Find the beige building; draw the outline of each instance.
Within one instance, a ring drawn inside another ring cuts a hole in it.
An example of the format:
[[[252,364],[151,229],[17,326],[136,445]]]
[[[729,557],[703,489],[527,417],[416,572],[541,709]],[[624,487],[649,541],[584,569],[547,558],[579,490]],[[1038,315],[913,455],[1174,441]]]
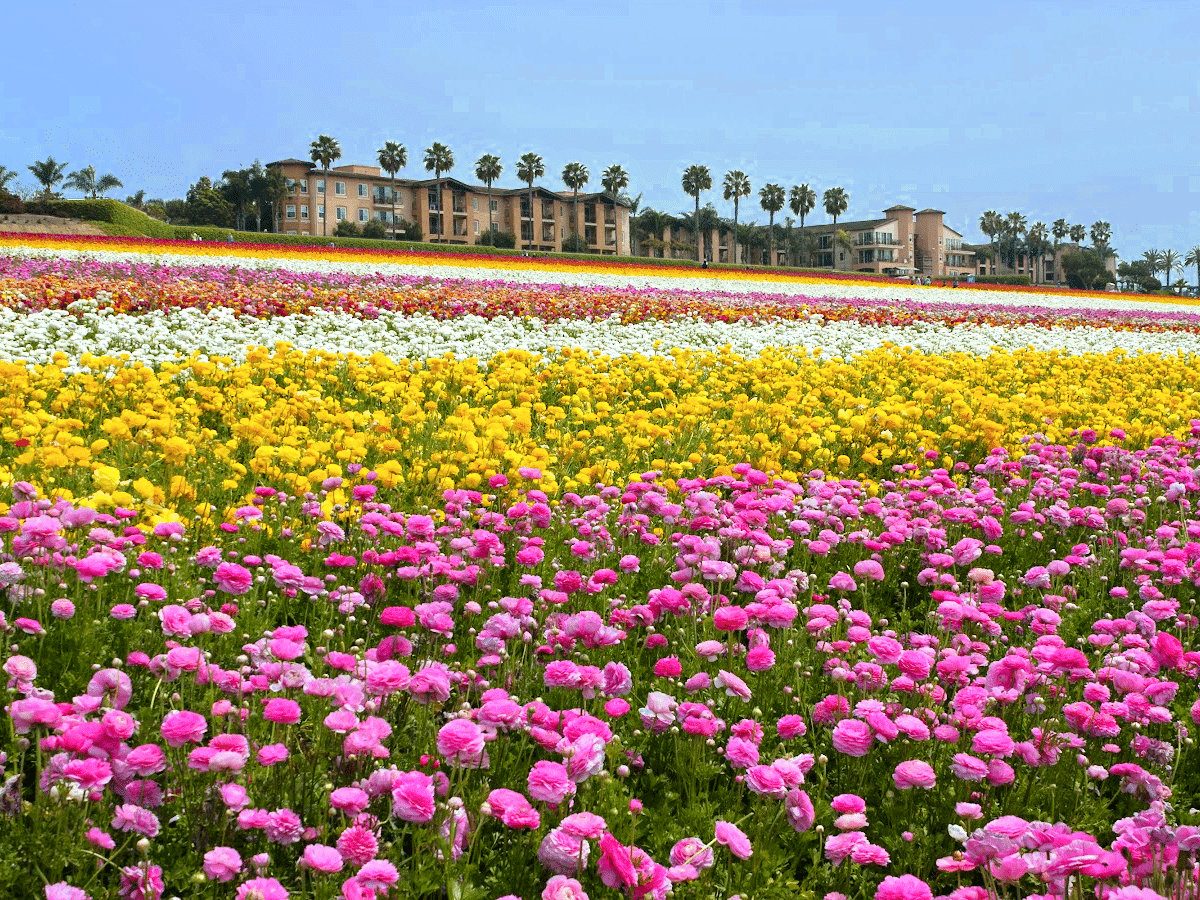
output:
[[[1081,245],[1075,242],[1059,244],[1057,252],[1052,250],[1040,256],[1027,254],[1024,250],[1016,252],[1013,265],[1009,266],[1005,260],[997,259],[977,258],[977,275],[1021,276],[1028,275],[1032,283],[1057,285],[1065,282],[1060,263],[1064,256],[1081,249]],[[1113,276],[1111,280],[1117,282],[1116,273],[1117,261],[1115,255],[1105,259],[1105,266]],[[988,256],[994,255],[994,248],[991,244],[971,245],[975,250],[986,251]]]
[[[327,179],[324,171],[308,160],[288,159],[269,163],[268,168],[281,170],[289,191],[279,207],[280,230],[286,234],[332,235],[338,222],[347,220],[361,226],[375,219],[391,227],[394,202],[395,218],[419,224],[424,240],[470,245],[477,244],[490,227],[517,235],[517,247],[549,252],[561,252],[565,240],[574,234],[581,237],[590,253],[630,255],[629,205],[607,193],[581,193],[573,200],[571,193],[557,193],[535,185],[531,196],[528,188],[494,188],[466,183],[450,177],[420,180],[396,178],[393,198],[392,179],[377,166],[347,165],[330,168]]]
[[[833,223],[805,227],[805,231],[814,242],[810,261],[812,266],[882,274],[919,274],[934,277],[964,276],[975,271],[975,254],[962,242],[962,234],[944,223],[944,211],[930,208],[918,211],[906,205],[895,205],[883,211],[883,217],[870,220],[838,222],[835,230]],[[838,242],[836,232],[845,232],[849,239],[849,245]]]

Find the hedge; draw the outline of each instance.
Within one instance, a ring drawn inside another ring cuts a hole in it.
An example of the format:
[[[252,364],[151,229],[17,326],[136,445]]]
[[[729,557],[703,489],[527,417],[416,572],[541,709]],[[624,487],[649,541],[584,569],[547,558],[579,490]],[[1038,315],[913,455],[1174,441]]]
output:
[[[975,282],[981,284],[990,284],[1013,285],[1030,286],[1031,280],[1028,275],[976,275]]]
[[[171,226],[115,200],[109,199],[72,199],[68,200],[35,200],[26,204],[26,212],[85,220],[96,224],[107,233],[122,236],[140,236],[167,239],[175,236]],[[112,231],[104,225],[116,226]]]

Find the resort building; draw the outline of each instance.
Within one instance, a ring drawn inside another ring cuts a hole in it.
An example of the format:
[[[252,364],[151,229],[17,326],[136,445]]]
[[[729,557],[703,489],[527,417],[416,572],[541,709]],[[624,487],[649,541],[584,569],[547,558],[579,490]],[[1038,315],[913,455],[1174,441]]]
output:
[[[1027,254],[1023,249],[1015,254],[1012,267],[1008,265],[1006,260],[993,258],[996,254],[991,244],[970,245],[977,255],[977,275],[1023,276],[1028,275],[1032,283],[1056,285],[1065,282],[1060,263],[1064,256],[1082,249],[1077,242],[1060,243],[1056,252],[1052,250],[1040,256]],[[1111,280],[1116,282],[1117,258],[1110,255],[1105,261],[1105,266],[1113,276]]]
[[[943,211],[931,208],[918,211],[906,205],[895,205],[884,210],[882,217],[870,220],[838,222],[836,228],[832,223],[805,227],[805,234],[812,243],[809,262],[813,266],[882,274],[908,275],[917,274],[938,277],[964,276],[975,271],[975,254],[962,242],[962,234],[945,224]],[[837,240],[840,232],[846,233],[843,241]]]
[[[590,253],[628,255],[630,251],[629,206],[625,200],[603,192],[573,194],[556,192],[535,185],[532,192],[527,188],[492,188],[470,184],[448,176],[419,180],[400,178],[393,180],[376,165],[344,165],[330,168],[328,176],[309,160],[287,159],[266,164],[268,169],[278,169],[287,181],[288,193],[280,205],[279,220],[284,234],[332,235],[338,222],[348,220],[360,226],[376,219],[391,228],[392,217],[419,224],[424,241],[476,245],[489,228],[517,235],[517,248],[561,253],[564,241],[575,234],[581,237]]]

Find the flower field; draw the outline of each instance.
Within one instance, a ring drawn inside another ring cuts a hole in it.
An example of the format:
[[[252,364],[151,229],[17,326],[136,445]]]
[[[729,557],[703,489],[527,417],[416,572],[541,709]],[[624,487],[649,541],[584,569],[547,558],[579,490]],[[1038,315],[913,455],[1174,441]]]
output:
[[[1012,897],[1146,900],[1200,896],[1199,641],[1195,598],[1200,580],[1200,307],[1102,294],[916,287],[901,282],[561,260],[94,239],[0,237],[0,666],[6,689],[0,745],[0,897],[83,898],[570,900],[633,898],[960,900]]]

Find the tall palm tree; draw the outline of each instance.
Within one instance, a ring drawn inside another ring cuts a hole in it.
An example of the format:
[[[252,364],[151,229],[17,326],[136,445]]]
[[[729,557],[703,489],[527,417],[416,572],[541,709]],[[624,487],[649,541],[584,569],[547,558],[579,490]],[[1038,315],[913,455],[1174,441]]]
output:
[[[1099,220],[1091,225],[1090,234],[1094,249],[1100,254],[1102,259],[1111,255],[1109,246],[1112,234],[1111,225],[1103,220]]]
[[[1170,288],[1171,284],[1170,279],[1173,272],[1180,269],[1181,256],[1171,249],[1167,249],[1161,254],[1162,268],[1164,272],[1164,277],[1163,281],[1164,287]]]
[[[561,177],[565,185],[572,190],[573,195],[572,212],[572,235],[577,237],[578,225],[577,195],[580,189],[586,185],[590,178],[590,173],[586,166],[579,162],[570,162],[564,166]]]
[[[1059,244],[1069,233],[1070,227],[1064,218],[1059,218],[1054,221],[1052,225],[1051,232],[1054,238],[1054,244],[1053,248],[1055,269],[1056,274],[1061,280],[1061,271],[1059,265]]]
[[[1048,244],[1048,230],[1045,224],[1039,221],[1029,227],[1026,239],[1026,245],[1029,256],[1033,283],[1038,284],[1038,262],[1044,254]]]
[[[1010,267],[1015,266],[1016,259],[1017,245],[1028,229],[1025,215],[1017,211],[1011,211],[1004,218],[1002,222],[1002,231],[1007,249],[1007,260]]]
[[[1087,231],[1086,226],[1079,224],[1071,226],[1068,233],[1071,240],[1077,244],[1081,243],[1087,236]]]
[[[1147,249],[1143,254],[1143,260],[1147,266],[1152,277],[1155,276],[1162,267],[1163,254],[1155,248]]]
[[[770,265],[774,267],[777,263],[775,252],[775,235],[773,227],[773,218],[775,213],[782,209],[786,200],[785,188],[777,184],[769,183],[761,188],[759,193],[760,199],[760,206],[769,213],[769,222],[768,229],[770,250],[769,255]]]
[[[682,187],[686,194],[693,197],[695,202],[695,217],[694,222],[697,258],[699,262],[702,258],[702,244],[699,233],[700,219],[699,195],[703,191],[711,190],[712,186],[711,174],[708,167],[700,165],[690,165],[683,173],[681,181]]]
[[[398,171],[407,165],[407,151],[405,145],[392,141],[386,141],[383,146],[377,152],[377,159],[382,170],[389,174],[391,187],[391,195],[393,235],[393,241],[397,236],[395,175]]]
[[[613,196],[614,202],[614,236],[616,243],[614,253],[618,255],[620,251],[619,234],[619,217],[617,213],[617,201],[621,192],[627,189],[629,182],[628,173],[618,164],[613,164],[606,168],[602,174],[601,183],[605,191]]]
[[[43,196],[50,197],[53,193],[54,187],[63,180],[68,163],[57,163],[52,156],[48,156],[46,160],[36,162],[27,167],[43,187]]]
[[[727,201],[732,199],[734,212],[733,218],[734,234],[734,257],[733,261],[735,264],[743,261],[737,251],[737,229],[740,197],[750,196],[752,189],[750,180],[744,173],[738,170],[731,170],[725,174],[723,181],[723,198]]]
[[[1195,265],[1197,268],[1197,288],[1198,296],[1200,296],[1200,245],[1197,245],[1189,250],[1183,262],[1185,266]]]
[[[435,141],[430,147],[425,150],[423,162],[426,171],[431,171],[435,173],[437,193],[437,231],[438,241],[442,241],[443,225],[443,208],[441,174],[452,169],[454,165],[454,158],[450,149],[446,146]]]
[[[800,240],[802,252],[804,241],[804,225],[806,215],[815,208],[816,198],[815,192],[808,184],[804,184],[792,186],[789,195],[789,206],[793,213],[800,217]]]
[[[94,166],[89,165],[68,175],[64,183],[64,187],[77,190],[92,199],[96,199],[111,189],[124,186],[114,175],[108,174],[98,177]]]
[[[999,261],[999,239],[1003,232],[1003,219],[997,211],[989,210],[981,215],[979,222],[980,231],[989,238],[989,242],[993,244],[993,258]]]
[[[533,192],[535,179],[545,176],[545,167],[541,156],[531,152],[527,152],[521,156],[516,169],[518,178],[526,183],[529,188],[530,234],[530,248],[535,238],[536,217],[534,215],[534,203]]]
[[[845,212],[848,207],[848,195],[842,187],[835,187],[825,190],[823,197],[823,205],[825,210],[832,218],[834,235],[837,235],[836,225],[838,216]],[[831,268],[836,268],[837,254],[835,246],[832,255],[833,259]]]
[[[15,179],[18,173],[14,170],[10,170],[3,166],[0,166],[0,192],[7,192],[9,183]]]
[[[321,164],[324,173],[325,191],[321,201],[324,211],[322,218],[322,232],[323,236],[327,234],[327,224],[329,216],[328,199],[331,193],[329,185],[329,170],[332,163],[341,158],[341,149],[337,140],[327,135],[320,135],[310,146],[310,157],[314,164]]]
[[[489,232],[495,231],[492,208],[492,185],[502,174],[503,167],[499,157],[492,154],[485,154],[476,161],[475,170],[475,176],[485,183],[488,189],[489,227]]]

